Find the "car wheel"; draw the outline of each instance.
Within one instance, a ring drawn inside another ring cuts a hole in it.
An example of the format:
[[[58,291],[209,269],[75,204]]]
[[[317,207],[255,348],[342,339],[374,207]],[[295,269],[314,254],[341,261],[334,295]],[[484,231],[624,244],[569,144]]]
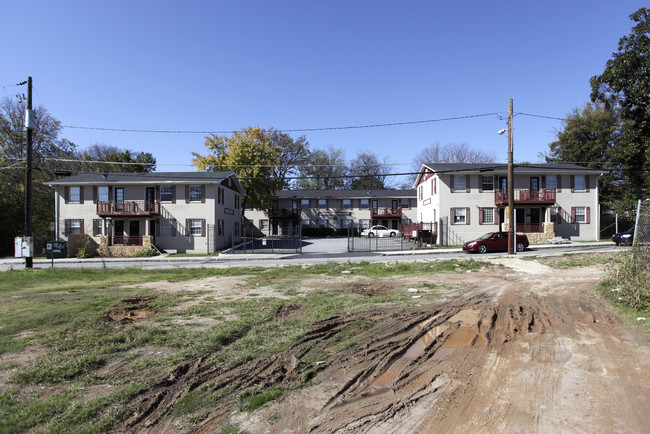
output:
[[[487,252],[487,250],[488,250],[486,245],[482,244],[483,245],[479,245],[477,250],[479,251],[477,252],[483,254]]]
[[[525,248],[524,243],[519,242],[519,243],[516,244],[516,251],[519,252],[523,252]]]
[[[615,242],[615,245],[618,246],[621,244],[619,242]]]
[[[375,236],[375,234],[371,232],[368,234],[369,239],[370,238],[371,238]]]
[[[395,232],[391,232],[389,235],[389,237],[395,237],[396,235],[396,233]]]

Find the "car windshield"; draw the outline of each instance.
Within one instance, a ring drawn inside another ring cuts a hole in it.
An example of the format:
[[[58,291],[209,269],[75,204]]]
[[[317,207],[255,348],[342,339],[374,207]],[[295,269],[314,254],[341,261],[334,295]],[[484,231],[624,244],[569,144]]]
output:
[[[487,233],[478,238],[478,240],[484,240],[489,238],[495,233]]]

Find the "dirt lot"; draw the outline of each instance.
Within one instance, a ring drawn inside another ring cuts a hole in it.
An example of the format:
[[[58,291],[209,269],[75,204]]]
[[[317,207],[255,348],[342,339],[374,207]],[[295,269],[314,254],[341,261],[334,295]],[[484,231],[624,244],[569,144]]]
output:
[[[313,433],[510,432],[648,432],[650,421],[650,351],[648,335],[621,322],[600,300],[593,288],[605,275],[604,265],[558,267],[555,258],[529,259],[503,257],[487,259],[492,263],[466,272],[452,264],[449,272],[411,275],[388,272],[377,278],[354,273],[354,264],[339,274],[310,274],[304,279],[285,274],[278,277],[219,275],[197,280],[176,282],[158,281],[124,287],[149,296],[124,299],[122,308],[106,311],[101,320],[127,330],[138,325],[154,326],[160,313],[149,305],[158,298],[183,292],[183,302],[170,309],[187,312],[208,302],[222,301],[214,315],[167,315],[170,324],[207,332],[237,318],[237,312],[226,303],[282,301],[270,307],[270,324],[308,323],[307,333],[297,333],[298,339],[272,355],[233,359],[232,353],[236,340],[218,350],[172,365],[173,371],[149,370],[131,371],[133,359],[147,367],[146,361],[177,356],[183,349],[141,345],[102,364],[89,378],[90,386],[76,386],[87,402],[116,390],[115,379],[137,375],[151,379],[154,386],[142,388],[119,405],[124,410],[111,428],[121,432],[188,432]],[[306,295],[321,291],[329,297],[355,298],[355,309],[311,323]],[[15,387],[6,382],[17,369],[47,352],[44,347],[32,346],[21,352],[3,354],[0,365],[0,390]],[[24,386],[23,393],[36,394],[42,399],[61,391],[67,383],[49,386]],[[396,293],[410,302],[398,306],[384,301],[359,305],[359,300],[387,300]],[[260,396],[263,403],[248,409],[243,405]]]
[[[434,283],[449,288],[441,302],[402,311],[375,309],[361,313],[342,314],[317,323],[305,337],[286,351],[269,358],[252,360],[224,372],[210,356],[193,360],[135,399],[143,411],[133,415],[122,428],[146,432],[166,432],[180,427],[170,411],[191,389],[223,390],[224,396],[192,430],[214,432],[228,426],[253,433],[272,432],[378,432],[647,432],[650,422],[650,353],[648,337],[621,323],[597,298],[592,290],[603,274],[602,266],[557,269],[532,261],[504,258],[492,260],[496,266],[469,273],[435,274]],[[233,409],[231,402],[245,389],[257,386],[266,388],[291,384],[308,375],[314,380],[312,386],[288,391],[252,413]],[[409,278],[372,284],[355,282],[344,276],[334,279],[304,281],[304,290],[342,285],[371,297],[398,287],[408,291]],[[218,283],[205,280],[184,284],[184,289],[213,287],[217,296],[246,297],[247,291],[238,286],[239,279],[219,279]],[[350,324],[381,324],[368,330],[360,328],[353,346],[335,353],[327,349]],[[301,314],[299,303],[276,313],[279,319]],[[257,294],[275,296],[273,287],[256,289]]]

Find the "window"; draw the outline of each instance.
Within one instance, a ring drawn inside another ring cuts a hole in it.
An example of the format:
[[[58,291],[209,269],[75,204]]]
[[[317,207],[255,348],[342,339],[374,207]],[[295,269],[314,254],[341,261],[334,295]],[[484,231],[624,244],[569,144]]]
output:
[[[69,219],[68,222],[68,234],[80,234],[81,232],[81,220],[79,219]]]
[[[585,191],[586,189],[585,175],[575,175],[573,178],[574,182],[574,186],[573,187],[574,191]]]
[[[410,200],[408,199],[401,199],[401,208],[404,209],[409,209],[410,207]]]
[[[453,224],[465,224],[466,222],[466,208],[452,208],[453,220]]]
[[[189,231],[190,235],[194,235],[201,236],[202,234],[202,219],[190,219],[189,222]]]
[[[343,199],[343,209],[351,209],[351,200],[349,199]]]
[[[361,229],[366,229],[370,227],[370,220],[368,219],[360,219],[359,221],[359,225]]]
[[[107,186],[98,186],[97,189],[97,196],[98,194],[97,200],[100,202],[107,202],[110,200],[109,197],[109,187]]]
[[[161,219],[160,224],[160,235],[163,236],[172,236],[172,221],[167,219]]]
[[[219,204],[223,204],[224,202],[224,190],[222,187],[218,187],[217,190],[218,201],[216,202]]]
[[[311,227],[311,221],[308,219],[303,219],[305,220],[301,220],[301,225],[303,228],[307,227]]]
[[[235,203],[234,205],[235,209],[239,209],[240,207],[240,197],[239,195],[235,195],[234,199]]]
[[[548,190],[553,190],[557,189],[557,176],[555,175],[547,175],[545,178],[545,188]]]
[[[302,199],[301,202],[301,208],[304,209],[309,209],[310,207],[310,200],[308,199]]]
[[[171,202],[173,197],[172,188],[172,186],[161,186],[160,189],[160,200],[166,202]]]
[[[193,185],[189,186],[189,200],[192,201],[201,201],[202,199],[202,187],[199,185]]]
[[[481,208],[481,223],[484,224],[494,224],[494,208]]]
[[[327,208],[327,200],[325,199],[319,199],[318,202],[318,208]]]
[[[585,207],[575,207],[574,210],[574,222],[579,223],[586,223],[586,211]]]
[[[81,203],[81,187],[76,186],[78,187],[69,187],[69,191],[68,202],[71,203]]]
[[[466,177],[464,176],[454,176],[453,181],[453,185],[454,191],[465,191],[466,189]]]
[[[481,185],[482,191],[493,191],[494,189],[494,177],[492,176],[481,176]]]
[[[346,229],[350,227],[350,220],[348,219],[342,219],[341,222],[341,227],[344,229]]]
[[[260,220],[260,230],[263,231],[268,231],[269,229],[269,220]]]
[[[360,202],[360,209],[368,209],[369,207],[369,199],[361,199]]]
[[[102,235],[102,220],[100,219],[93,219],[93,236],[98,236]]]
[[[321,228],[326,228],[327,226],[327,224],[326,220],[322,219],[318,219],[318,227]]]
[[[551,207],[550,210],[550,222],[554,223],[559,222],[558,219],[558,208],[556,207]]]

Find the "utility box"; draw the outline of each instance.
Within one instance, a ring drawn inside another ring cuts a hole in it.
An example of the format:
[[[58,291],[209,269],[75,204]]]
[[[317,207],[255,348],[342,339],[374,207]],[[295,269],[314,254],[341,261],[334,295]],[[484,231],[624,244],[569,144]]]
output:
[[[67,241],[48,241],[46,244],[46,259],[52,259],[67,258]]]
[[[30,237],[15,237],[15,257],[19,258],[22,257],[33,257],[33,239]]]

